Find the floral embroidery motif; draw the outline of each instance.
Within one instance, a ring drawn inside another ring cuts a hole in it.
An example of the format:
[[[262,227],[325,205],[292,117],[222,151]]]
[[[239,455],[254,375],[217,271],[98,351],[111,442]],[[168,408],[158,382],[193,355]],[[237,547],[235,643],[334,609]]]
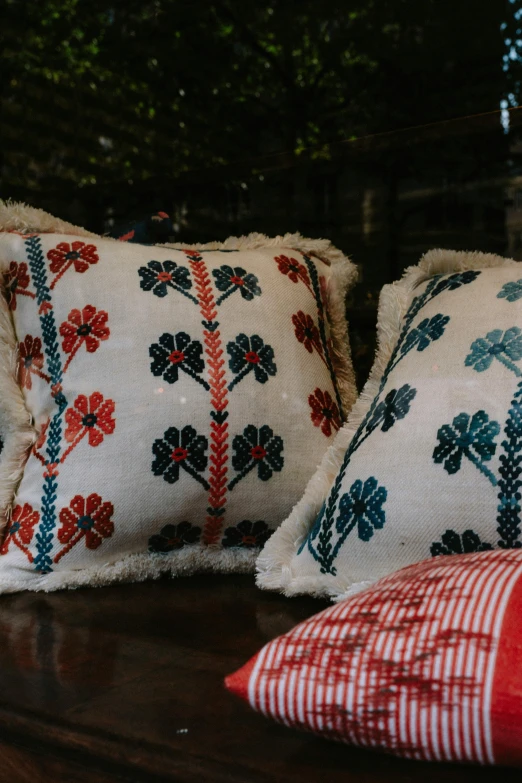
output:
[[[464,272],[456,273],[447,276],[437,275],[436,277],[438,281],[433,290],[432,294],[432,298],[436,297],[445,290],[454,291],[464,285],[468,285],[476,280],[480,274],[480,271],[469,270]]]
[[[157,297],[162,298],[167,295],[169,288],[174,290],[189,298],[193,302],[197,303],[197,300],[191,295],[187,293],[192,287],[189,271],[186,267],[178,266],[175,261],[168,260],[163,263],[152,259],[146,266],[139,268],[138,273],[141,278],[140,287],[145,291],[152,291]]]
[[[500,425],[495,421],[491,421],[485,411],[480,410],[471,417],[463,411],[453,419],[452,425],[445,424],[438,430],[437,435],[439,442],[433,453],[433,461],[438,464],[443,463],[444,469],[451,475],[456,473],[460,470],[463,456],[470,460],[488,479],[494,487],[498,481],[484,463],[492,458],[496,451],[495,439],[500,432]]]
[[[522,448],[522,382],[519,382],[510,407],[504,429],[505,440],[501,443],[505,453],[500,455],[499,462],[498,498],[499,504],[497,508],[498,514],[497,518],[499,539],[498,544],[500,548],[520,548],[521,516],[522,461],[520,455]]]
[[[432,556],[459,554],[478,552],[492,550],[492,545],[482,542],[479,536],[473,530],[467,530],[461,535],[453,530],[448,530],[441,536],[441,542],[436,542],[431,545],[430,551]]]
[[[76,272],[80,273],[84,273],[88,270],[90,265],[98,264],[99,258],[96,247],[92,244],[87,244],[82,241],[75,241],[70,244],[65,242],[61,242],[47,253],[47,257],[51,262],[50,267],[50,271],[56,275],[50,286],[51,291],[58,281],[73,264]]]
[[[245,520],[234,527],[230,527],[226,528],[222,544],[226,548],[234,547],[255,548],[262,548],[269,538],[272,532],[266,523],[262,521],[253,522]]]
[[[268,425],[264,425],[259,429],[253,425],[248,425],[244,430],[242,435],[236,435],[233,440],[234,454],[232,462],[234,469],[239,472],[229,485],[230,490],[252,470],[257,467],[258,477],[263,481],[269,480],[275,472],[281,471],[284,465],[283,448],[283,441],[281,437],[274,434],[272,430]]]
[[[186,332],[180,332],[175,335],[165,333],[160,337],[158,342],[151,345],[149,349],[149,354],[152,359],[151,371],[154,376],[162,376],[164,380],[170,384],[177,382],[180,369],[198,382],[207,390],[209,390],[209,384],[199,376],[204,370],[205,366],[202,358],[203,348],[200,342],[193,340]]]
[[[310,415],[314,426],[319,427],[325,436],[330,437],[333,430],[337,431],[341,425],[341,420],[338,408],[327,390],[323,391],[319,388],[316,388],[313,394],[308,397],[308,403],[312,410]]]
[[[445,316],[438,314],[431,318],[427,318],[420,322],[418,326],[410,331],[406,337],[401,347],[401,353],[406,354],[415,347],[418,351],[422,352],[434,341],[439,339],[443,335],[445,327],[449,321],[449,316]]]
[[[199,474],[205,471],[208,461],[206,453],[208,448],[208,441],[205,436],[199,435],[191,425],[187,425],[181,431],[175,427],[171,427],[165,431],[163,438],[155,440],[152,449],[155,458],[152,464],[152,472],[157,476],[162,476],[165,481],[171,484],[178,482],[181,468],[201,484],[208,490],[208,482]]]
[[[409,386],[409,384],[406,384],[397,390],[393,389],[388,392],[382,402],[377,405],[368,423],[368,430],[372,431],[382,423],[381,431],[387,432],[397,421],[403,419],[409,411],[411,403],[416,395],[416,390]]]
[[[498,293],[497,298],[505,298],[509,302],[514,302],[522,298],[522,278],[521,280],[509,282],[505,283],[500,292]]]
[[[314,348],[321,356],[323,352],[320,340],[319,331],[310,315],[306,314],[302,311],[299,312],[291,317],[295,328],[295,334],[298,341],[303,344],[308,352],[312,353]]]
[[[115,421],[113,417],[115,409],[115,404],[113,400],[104,398],[99,392],[94,392],[88,397],[82,394],[77,397],[72,408],[66,409],[65,418],[67,426],[65,433],[65,441],[73,444],[62,457],[61,462],[65,460],[66,455],[79,443],[82,438],[88,435],[88,442],[90,446],[96,447],[102,443],[105,435],[113,434],[115,427]]]
[[[465,358],[465,365],[470,366],[478,372],[484,372],[489,368],[495,358],[507,367],[518,377],[522,377],[522,371],[512,362],[522,360],[522,330],[515,326],[503,332],[500,328],[487,333],[486,338],[480,338],[474,341],[471,346],[471,353]]]
[[[101,341],[106,341],[111,333],[107,326],[108,314],[103,310],[98,311],[91,305],[87,305],[81,311],[77,309],[71,310],[68,316],[68,320],[62,323],[59,330],[60,335],[64,338],[62,342],[63,352],[69,355],[63,371],[65,373],[70,363],[83,343],[88,353],[94,353],[98,348]]]
[[[339,505],[339,515],[336,522],[336,531],[342,535],[341,542],[356,525],[358,536],[363,541],[369,541],[373,536],[375,529],[381,529],[385,522],[385,515],[382,507],[387,498],[387,491],[383,486],[379,486],[377,481],[374,477],[370,477],[364,483],[360,480],[356,480],[350,488],[349,492],[342,496]]]
[[[227,388],[231,391],[249,372],[253,371],[256,381],[264,385],[270,376],[274,376],[277,370],[274,360],[274,352],[271,346],[267,344],[257,335],[248,336],[243,333],[236,337],[235,342],[228,342],[227,349],[230,357],[229,366],[236,376]]]
[[[180,549],[187,545],[198,544],[201,534],[201,528],[194,526],[190,522],[182,521],[178,525],[170,524],[165,525],[158,534],[149,537],[148,548],[150,553],[165,554]]]
[[[222,265],[219,269],[213,270],[216,288],[224,294],[216,300],[216,305],[220,305],[224,300],[236,291],[239,291],[243,299],[247,301],[253,300],[254,296],[261,296],[261,289],[258,284],[258,279],[253,273],[248,273],[240,267],[233,267],[226,265]]]
[[[5,538],[0,549],[0,555],[7,554],[11,542],[19,548],[27,557],[32,564],[34,557],[28,549],[33,537],[35,526],[39,523],[40,517],[39,513],[33,509],[30,504],[26,503],[22,506],[17,504],[13,510],[10,524]]]
[[[5,276],[6,298],[11,311],[15,311],[17,306],[17,295],[23,295],[35,299],[35,294],[27,290],[30,282],[30,278],[28,272],[28,266],[25,262],[18,263],[12,260]]]
[[[55,564],[76,545],[84,537],[86,548],[93,550],[98,548],[102,543],[104,539],[111,537],[114,531],[114,524],[111,518],[114,512],[113,504],[109,502],[103,502],[101,497],[94,493],[85,498],[77,494],[67,507],[61,510],[59,516],[61,526],[58,531],[58,540],[66,546],[54,557]]]
[[[310,285],[310,281],[306,267],[295,258],[289,258],[285,255],[281,255],[274,258],[281,273],[287,276],[294,283],[298,283],[299,279],[308,286]]]
[[[40,338],[27,335],[23,342],[19,343],[18,349],[19,351],[19,359],[18,376],[20,385],[28,390],[32,389],[32,374],[37,375],[47,382],[50,378],[42,372],[44,361],[44,356],[42,350],[42,342]]]

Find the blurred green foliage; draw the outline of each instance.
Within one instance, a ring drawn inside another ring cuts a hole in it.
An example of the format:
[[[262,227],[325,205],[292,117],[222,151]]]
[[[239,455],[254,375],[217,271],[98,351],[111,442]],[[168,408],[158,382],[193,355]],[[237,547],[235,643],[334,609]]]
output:
[[[491,83],[493,71],[500,73],[504,35],[500,29],[505,13],[502,3],[479,3],[473,0],[279,0],[254,3],[237,0],[2,0],[0,107],[0,168],[2,189],[55,187],[64,182],[86,185],[102,181],[140,180],[149,177],[200,169],[280,151],[299,155],[312,148],[311,156],[327,161],[333,141],[499,108]]]

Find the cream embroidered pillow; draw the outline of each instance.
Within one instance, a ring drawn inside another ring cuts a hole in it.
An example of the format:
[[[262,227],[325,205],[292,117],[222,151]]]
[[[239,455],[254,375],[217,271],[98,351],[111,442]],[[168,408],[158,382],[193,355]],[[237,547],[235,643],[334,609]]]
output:
[[[200,248],[132,245],[94,236],[30,209],[4,207],[0,214],[5,233],[0,234],[0,256],[4,277],[4,295],[0,309],[1,419],[6,443],[0,466],[0,496],[4,528],[0,554],[0,590],[39,589],[145,578],[167,571],[178,574],[205,569],[229,571],[252,570],[256,552],[297,501],[355,397],[343,299],[356,269],[328,243],[288,235],[270,240],[257,235]],[[24,228],[32,233],[6,233]]]
[[[258,582],[262,587],[282,589],[286,594],[305,593],[343,597],[400,568],[437,555],[479,551],[495,548],[519,548],[522,543],[521,497],[522,477],[522,266],[514,261],[484,254],[435,250],[428,253],[417,267],[410,268],[401,281],[383,289],[379,307],[379,349],[369,382],[302,499],[265,548],[258,561]]]

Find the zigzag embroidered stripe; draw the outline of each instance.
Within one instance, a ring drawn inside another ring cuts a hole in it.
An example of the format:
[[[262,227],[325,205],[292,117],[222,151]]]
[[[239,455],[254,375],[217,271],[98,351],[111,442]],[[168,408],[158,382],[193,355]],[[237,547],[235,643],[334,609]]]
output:
[[[209,274],[202,257],[197,253],[186,251],[193,275],[203,320],[205,352],[207,359],[211,403],[213,410],[211,412],[210,439],[208,512],[202,534],[202,541],[206,546],[218,545],[221,535],[226,511],[229,439],[227,417],[228,395],[224,355],[218,321],[214,321],[217,315],[216,303]]]

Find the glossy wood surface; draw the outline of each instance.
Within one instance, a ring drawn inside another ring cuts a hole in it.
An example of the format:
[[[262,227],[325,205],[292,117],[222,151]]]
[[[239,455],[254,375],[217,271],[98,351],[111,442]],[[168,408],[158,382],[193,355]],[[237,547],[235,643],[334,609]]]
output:
[[[289,599],[256,590],[251,576],[204,576],[131,585],[44,594],[25,593],[0,597],[0,783],[108,783],[116,780],[244,783],[268,781],[291,783],[371,783],[493,782],[501,775],[505,783],[520,781],[520,771],[483,769],[402,761],[315,738],[268,721],[223,689],[223,677],[247,661],[263,644],[327,605],[314,599]]]

